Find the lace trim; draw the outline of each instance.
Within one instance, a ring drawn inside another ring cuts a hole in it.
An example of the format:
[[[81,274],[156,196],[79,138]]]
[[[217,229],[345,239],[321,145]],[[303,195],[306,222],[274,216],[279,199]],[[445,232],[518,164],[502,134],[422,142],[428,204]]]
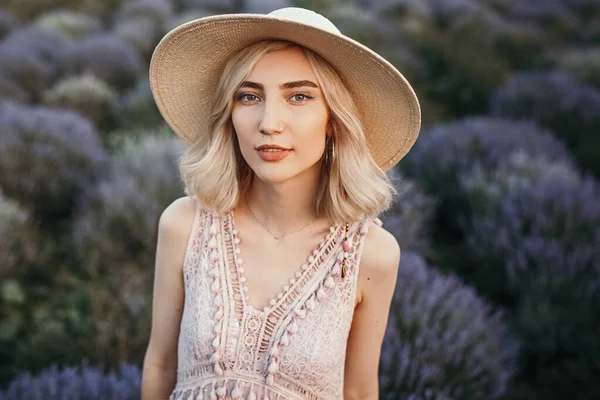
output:
[[[329,269],[323,274],[314,274],[319,276],[320,281],[317,288],[309,292],[294,306],[293,311],[282,327],[284,330],[276,339],[269,353],[267,383],[272,384],[275,380],[275,374],[279,372],[280,354],[284,347],[290,344],[301,320],[306,318],[307,314],[316,309],[318,301],[324,301],[337,284],[345,285],[348,279],[352,279],[352,292],[355,297],[355,285],[358,268],[356,261],[348,263],[349,275],[343,278],[341,276],[341,271],[340,262],[343,257],[343,249],[338,248],[338,255]],[[351,244],[348,254],[350,260],[359,260],[357,249],[364,240],[361,240],[361,236],[367,235],[363,224],[357,229],[356,222],[350,229]],[[337,247],[332,245],[329,251]],[[356,246],[351,245],[355,242],[358,242]]]
[[[211,376],[201,377],[204,368],[198,367],[197,378],[184,383],[178,383],[170,395],[169,400],[205,399],[204,395],[213,396],[218,399],[223,398],[251,398],[253,393],[256,399],[263,399],[267,398],[271,400],[277,399],[286,400],[294,399],[311,400],[322,400],[323,398],[318,396],[309,389],[291,380],[284,376],[278,376],[273,385],[266,385],[260,376],[239,376],[241,375],[219,377]],[[257,397],[260,392],[262,397]],[[237,393],[233,392],[237,389]]]

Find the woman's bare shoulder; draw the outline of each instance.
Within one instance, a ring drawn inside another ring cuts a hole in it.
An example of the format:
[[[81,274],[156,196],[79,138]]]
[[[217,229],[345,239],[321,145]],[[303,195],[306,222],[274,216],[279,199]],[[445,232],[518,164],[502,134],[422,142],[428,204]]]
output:
[[[160,218],[159,225],[164,230],[173,233],[184,231],[186,227],[190,229],[195,215],[197,205],[193,198],[189,196],[185,196],[175,200],[164,209]]]
[[[379,220],[369,222],[368,232],[365,240],[361,263],[361,269],[375,275],[388,276],[397,274],[400,255],[400,247],[395,237],[381,225]]]
[[[185,196],[177,199],[167,206],[160,216],[159,225],[159,237],[162,237],[163,241],[168,243],[172,250],[181,253],[185,251],[185,247],[192,229],[197,205],[193,198],[189,196]]]

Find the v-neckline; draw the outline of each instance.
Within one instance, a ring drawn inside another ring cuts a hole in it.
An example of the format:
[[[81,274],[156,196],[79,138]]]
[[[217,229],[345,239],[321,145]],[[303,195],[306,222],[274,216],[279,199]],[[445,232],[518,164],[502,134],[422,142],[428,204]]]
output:
[[[287,278],[286,282],[279,291],[269,298],[266,304],[261,307],[257,307],[249,303],[252,297],[247,293],[248,289],[245,283],[246,279],[243,273],[245,269],[241,252],[239,245],[238,230],[235,222],[234,211],[230,210],[226,215],[229,240],[233,256],[228,261],[228,263],[234,263],[236,276],[232,277],[240,291],[239,296],[234,296],[233,302],[239,301],[244,313],[249,307],[253,312],[267,316],[283,304],[293,302],[294,298],[290,300],[289,298],[293,291],[292,289],[302,281],[310,281],[323,263],[327,261],[331,253],[333,253],[333,248],[329,248],[329,253],[322,255],[329,247],[332,241],[343,234],[342,229],[342,225],[334,225],[329,227],[329,232],[319,244],[308,253],[307,260],[299,265],[292,275]],[[303,288],[300,288],[298,295],[302,292]]]

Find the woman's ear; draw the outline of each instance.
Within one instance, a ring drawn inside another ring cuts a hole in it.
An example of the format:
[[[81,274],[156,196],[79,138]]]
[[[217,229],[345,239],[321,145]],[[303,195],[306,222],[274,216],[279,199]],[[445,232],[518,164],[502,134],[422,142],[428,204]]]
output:
[[[334,134],[334,129],[332,119],[330,118],[327,124],[326,129],[326,137],[328,138],[333,136]]]

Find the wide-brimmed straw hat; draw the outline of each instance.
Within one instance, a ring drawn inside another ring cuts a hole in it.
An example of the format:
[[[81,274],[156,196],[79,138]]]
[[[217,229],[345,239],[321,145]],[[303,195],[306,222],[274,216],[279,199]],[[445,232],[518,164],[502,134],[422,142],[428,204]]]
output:
[[[350,91],[357,104],[364,127],[368,148],[378,165],[384,170],[390,169],[405,155],[415,142],[420,128],[421,116],[418,100],[409,83],[396,68],[372,50],[341,33],[332,22],[320,14],[301,8],[290,7],[276,10],[268,14],[233,14],[210,16],[185,23],[175,28],[166,35],[157,46],[151,59],[149,80],[154,98],[163,117],[176,134],[188,143],[192,143],[196,135],[207,133],[211,103],[218,81],[226,63],[235,54],[253,43],[270,39],[294,42],[312,50],[324,58],[335,68]]]

